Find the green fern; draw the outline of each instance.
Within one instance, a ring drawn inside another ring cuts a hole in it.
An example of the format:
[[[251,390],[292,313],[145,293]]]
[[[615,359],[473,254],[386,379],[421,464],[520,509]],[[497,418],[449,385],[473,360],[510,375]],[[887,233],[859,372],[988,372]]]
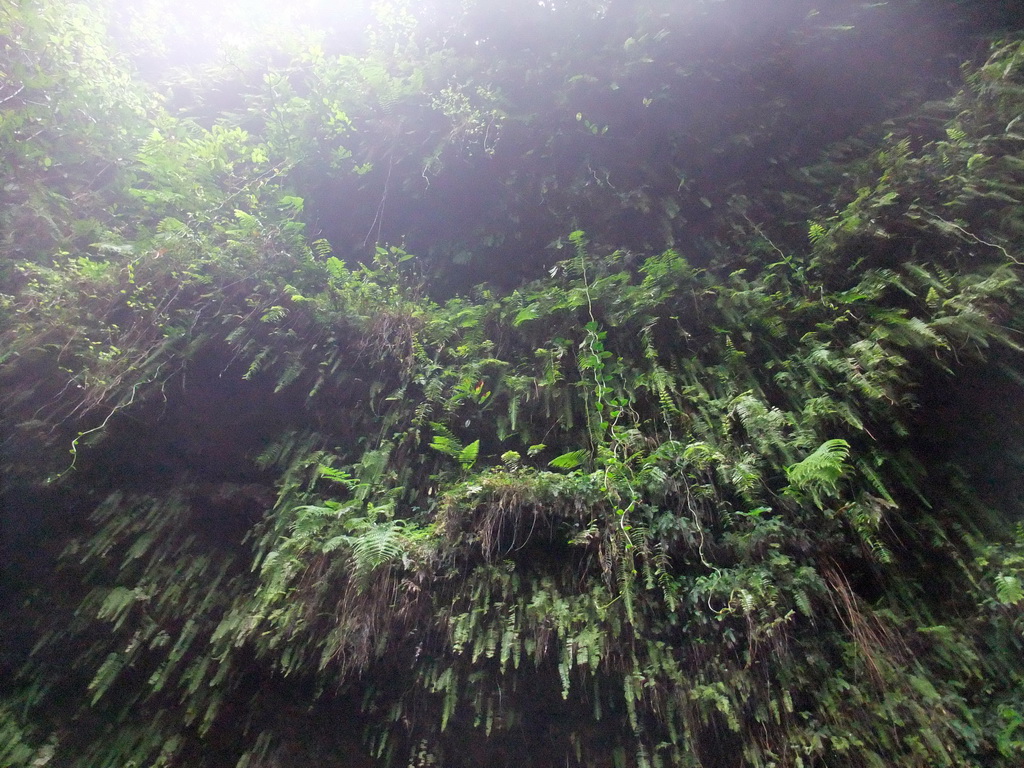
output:
[[[580,466],[587,460],[589,453],[585,450],[575,450],[563,454],[556,457],[549,462],[549,466],[555,468],[572,470]]]
[[[470,470],[476,462],[478,456],[480,445],[480,441],[476,440],[459,451],[456,457],[464,470]]]
[[[839,481],[848,469],[849,445],[844,439],[832,439],[826,441],[801,461],[786,468],[786,473],[791,489],[809,493],[816,503],[820,504],[823,495],[831,495],[837,492]]]
[[[287,308],[279,305],[275,305],[268,308],[263,314],[260,319],[261,322],[268,323],[276,323],[283,319],[287,316],[288,312]]]
[[[371,524],[359,535],[351,537],[354,577],[360,584],[364,584],[372,572],[388,564],[402,560],[410,544],[410,539],[406,530],[406,523],[400,519],[378,524]]]
[[[1016,576],[999,573],[995,577],[995,581],[997,598],[1000,603],[1007,606],[1014,605],[1024,600],[1024,588],[1020,579]]]
[[[817,245],[825,239],[827,235],[827,231],[825,227],[819,223],[815,222],[811,222],[809,225],[808,235],[812,245]]]
[[[443,424],[432,422],[431,426],[437,434],[433,436],[430,447],[457,460],[464,470],[470,470],[476,463],[481,442],[477,440],[467,445],[463,445],[461,441]]]

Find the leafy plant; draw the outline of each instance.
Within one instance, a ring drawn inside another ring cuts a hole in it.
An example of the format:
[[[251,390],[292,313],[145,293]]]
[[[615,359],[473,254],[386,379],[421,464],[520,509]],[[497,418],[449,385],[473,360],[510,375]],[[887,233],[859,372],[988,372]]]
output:
[[[838,490],[838,482],[849,468],[847,462],[850,452],[849,444],[843,439],[832,439],[824,442],[801,461],[785,468],[791,489],[798,491],[805,491],[811,494],[817,504],[821,505],[823,496],[834,495]]]
[[[299,40],[163,83],[167,100],[130,73],[104,31],[114,6],[25,3],[0,13],[0,156],[6,176],[0,195],[0,419],[12,520],[39,520],[20,541],[67,553],[40,586],[19,580],[23,553],[12,545],[4,585],[12,627],[42,627],[30,658],[16,632],[0,649],[0,762],[77,766],[355,763],[370,756],[383,765],[499,764],[515,752],[534,764],[667,768],[732,761],[745,766],[1020,765],[1023,547],[1013,528],[1024,300],[1016,244],[1022,231],[1021,44],[1003,41],[946,104],[892,110],[912,117],[821,150],[797,96],[746,87],[743,72],[801,74],[791,69],[849,34],[867,50],[874,17],[906,22],[892,3],[823,12],[786,0],[771,18],[800,20],[778,44],[739,46],[729,4],[458,3],[431,11],[391,2],[360,46]],[[682,108],[723,76],[742,94],[722,106],[734,128]],[[366,743],[326,723],[367,723]],[[545,739],[522,739],[545,722]]]

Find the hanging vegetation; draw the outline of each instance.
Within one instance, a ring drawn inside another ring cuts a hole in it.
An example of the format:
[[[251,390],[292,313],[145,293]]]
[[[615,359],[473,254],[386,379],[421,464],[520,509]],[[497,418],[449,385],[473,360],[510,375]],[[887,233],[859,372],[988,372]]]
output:
[[[122,10],[53,2],[15,4],[0,12],[0,223],[0,412],[6,536],[1,606],[15,631],[0,647],[0,766],[487,766],[732,767],[1018,766],[1024,756],[1024,530],[1021,525],[1023,335],[1024,43],[996,28],[957,28],[968,16],[953,2],[928,18],[957,56],[985,48],[956,93],[935,94],[939,73],[913,73],[837,107],[855,113],[869,97],[905,117],[871,113],[841,137],[808,89],[785,90],[799,54],[842,58],[927,17],[914,3],[816,13],[794,0],[748,24],[702,3],[514,3],[394,4],[357,47],[301,38],[188,73],[132,76],[133,67],[160,57],[155,41],[112,42],[104,26]],[[808,135],[783,142],[794,110],[811,121]],[[704,95],[716,109],[669,123]],[[705,34],[724,46],[678,52]]]

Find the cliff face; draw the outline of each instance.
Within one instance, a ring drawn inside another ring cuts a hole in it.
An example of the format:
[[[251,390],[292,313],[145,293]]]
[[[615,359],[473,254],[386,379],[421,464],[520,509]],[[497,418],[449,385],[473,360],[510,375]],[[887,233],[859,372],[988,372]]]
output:
[[[166,8],[156,0],[135,10],[43,3],[4,10],[0,32],[3,261],[0,267],[0,402],[3,532],[0,764],[79,766],[723,766],[1019,766],[1024,747],[1021,663],[1024,545],[1021,523],[1021,196],[1024,192],[1024,47],[1004,29],[1016,20],[996,2],[974,17],[961,4],[895,4],[818,10],[793,0],[764,9],[745,3],[396,4],[384,15],[348,9],[368,33],[280,38],[183,74],[161,68],[180,29],[142,24]],[[970,56],[957,92],[946,83]]]

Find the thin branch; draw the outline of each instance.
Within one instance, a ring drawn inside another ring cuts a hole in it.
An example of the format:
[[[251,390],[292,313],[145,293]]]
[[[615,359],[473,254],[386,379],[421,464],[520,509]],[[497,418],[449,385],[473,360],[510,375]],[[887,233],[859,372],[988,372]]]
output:
[[[20,93],[24,91],[26,86],[23,84],[16,89],[13,93],[1,99],[0,100],[0,104],[5,103],[17,97]]]

